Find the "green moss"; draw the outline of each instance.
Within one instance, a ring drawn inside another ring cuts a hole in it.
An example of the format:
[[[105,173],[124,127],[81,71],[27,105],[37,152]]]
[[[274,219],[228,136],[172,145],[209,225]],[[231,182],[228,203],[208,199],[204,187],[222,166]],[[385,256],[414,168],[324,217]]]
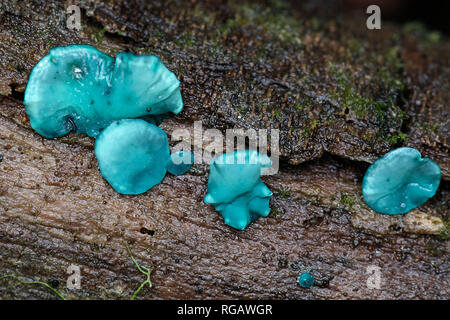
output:
[[[363,118],[369,105],[374,102],[369,99],[367,99],[359,95],[351,84],[351,77],[346,73],[338,66],[332,62],[328,62],[328,67],[330,72],[333,76],[337,84],[336,91],[330,92],[329,94],[331,98],[339,101],[343,110],[350,109],[356,112],[356,113],[359,118]]]
[[[94,243],[92,245],[91,243],[91,247],[93,251],[101,251],[103,248],[104,250],[104,246],[100,244]]]
[[[394,46],[390,48],[385,56],[385,67],[391,67],[392,71],[397,71],[403,68],[403,66],[402,62],[400,58],[400,47],[398,46]],[[394,83],[402,88],[403,88],[403,84],[398,82],[399,81],[396,77],[392,79],[396,81]],[[389,69],[385,69],[386,72]],[[397,76],[396,73],[395,76]]]
[[[355,202],[355,197],[352,195],[344,193],[342,193],[341,196],[341,203],[347,206],[353,206],[353,205]]]
[[[93,31],[93,34],[95,38],[97,43],[100,44],[103,42],[104,38],[104,37],[106,30],[107,29],[103,28],[101,29],[97,29]]]
[[[386,113],[389,109],[393,110],[394,115],[403,116],[404,114],[402,110],[395,105],[396,101],[397,93],[404,88],[404,84],[396,77],[398,73],[389,71],[393,69],[398,70],[401,66],[398,57],[398,48],[394,48],[388,52],[385,63],[373,77],[376,83],[382,83],[382,89],[385,93],[382,99],[374,99],[374,97],[362,95],[354,85],[357,81],[353,73],[345,69],[343,65],[338,65],[332,62],[328,62],[328,69],[337,84],[335,90],[329,92],[329,96],[340,103],[342,110],[352,110],[359,119],[364,119],[371,114],[375,115],[379,121],[383,121]]]
[[[307,110],[312,109],[310,108],[314,105],[313,104],[311,100],[308,96],[303,95],[299,98],[293,98],[295,99],[294,108],[297,110],[305,112]]]
[[[272,208],[271,209],[271,210],[269,214],[269,217],[274,218],[278,216],[284,215],[284,212],[283,211]]]
[[[184,36],[184,45],[187,47],[191,47],[195,45],[195,36],[191,34],[187,33]]]
[[[319,124],[319,120],[318,119],[314,119],[313,120],[312,119],[310,123],[310,127],[312,130],[316,130],[315,129],[318,125]]]
[[[163,34],[160,30],[156,29],[155,29],[153,33],[154,37],[159,40],[161,40],[163,38]]]
[[[303,130],[303,137],[308,138],[311,134],[311,129],[308,127],[304,127]]]
[[[189,33],[185,33],[180,35],[175,39],[173,41],[174,44],[179,47],[190,48],[194,47],[196,44],[196,38],[195,34]]]
[[[223,53],[225,49],[223,48],[222,44],[216,41],[212,40],[210,41],[208,41],[208,55],[214,57],[215,57],[218,55]]]
[[[239,105],[235,108],[240,112],[238,113],[245,114],[246,112],[247,107],[243,105]]]
[[[425,131],[427,132],[434,133],[436,130],[438,126],[437,124],[432,124],[423,123],[419,124],[420,128]]]
[[[429,43],[434,44],[438,44],[440,42],[441,38],[441,33],[437,31],[434,31],[429,33],[427,39]]]
[[[212,12],[203,10],[200,6],[196,6],[192,12],[193,17],[194,17],[202,23],[209,27],[214,25],[216,17],[216,12]]]
[[[432,240],[431,240],[426,243],[426,249],[430,255],[434,256],[435,257],[439,257],[443,256],[444,252],[445,252],[443,248],[440,247],[438,243]]]
[[[403,90],[405,86],[403,82],[399,78],[399,74],[403,68],[402,62],[400,58],[400,48],[397,46],[393,46],[395,47],[390,48],[386,54],[384,60],[384,64],[379,69],[376,79],[383,82],[385,88],[390,90],[394,92],[398,91]]]
[[[282,190],[278,190],[278,193],[279,197],[283,198],[287,198],[291,196],[291,190],[287,189],[280,189]]]
[[[400,144],[398,143],[403,143],[407,138],[407,134],[404,133],[400,131],[395,134],[389,137],[388,139],[388,143],[391,145]]]
[[[257,46],[255,51],[255,55],[257,59],[261,59],[266,57],[266,55],[267,49],[265,45],[259,45],[261,46]]]
[[[434,132],[436,131],[438,125],[436,124],[431,124],[433,125],[429,125],[429,131]]]
[[[364,42],[360,40],[355,38],[356,39],[351,39],[348,44],[348,48],[350,51],[350,55],[352,56],[355,54],[363,53],[365,44]]]
[[[276,117],[280,117],[281,115],[281,109],[277,108],[275,108],[274,111],[274,116]]]
[[[448,227],[446,227],[442,229],[440,233],[440,238],[443,240],[448,240],[450,236],[450,232]]]
[[[450,220],[448,218],[444,218],[443,221],[444,226],[440,233],[440,239],[443,240],[448,240],[450,237]]]
[[[181,66],[180,65],[177,69],[177,75],[180,79],[185,73],[185,69]]]
[[[280,12],[278,11],[286,9],[285,4],[282,6],[263,7],[256,3],[245,3],[243,4],[236,1],[234,5],[236,12],[234,18],[227,20],[226,23],[219,28],[219,32],[222,34],[228,34],[235,28],[250,25],[261,27],[268,33],[284,42],[288,42],[292,44],[301,44],[300,34],[301,26],[298,19]]]
[[[424,24],[420,22],[411,22],[404,25],[403,30],[406,34],[412,34],[416,36],[422,40],[425,45],[434,45],[439,44],[442,39],[442,34],[438,31],[432,31],[428,30]]]
[[[270,6],[276,10],[283,10],[288,9],[288,7],[286,1],[282,0],[269,0]]]

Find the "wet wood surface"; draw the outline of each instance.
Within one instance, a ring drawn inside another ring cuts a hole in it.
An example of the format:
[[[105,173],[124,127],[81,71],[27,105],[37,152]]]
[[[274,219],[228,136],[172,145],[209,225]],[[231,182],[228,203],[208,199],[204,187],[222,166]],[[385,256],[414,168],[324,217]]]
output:
[[[145,287],[137,297],[143,299],[179,299],[232,298],[255,299],[448,299],[450,295],[448,242],[449,170],[448,140],[449,42],[443,35],[437,42],[425,30],[386,23],[382,33],[370,33],[364,28],[366,16],[333,18],[328,11],[296,10],[270,3],[242,4],[230,2],[164,1],[145,4],[141,2],[85,1],[80,3],[82,27],[80,31],[67,29],[64,3],[34,0],[2,2],[0,9],[0,275],[12,274],[24,279],[53,283],[69,299],[128,299],[145,278],[134,265],[125,246],[126,242],[139,263],[152,269],[152,288]],[[142,195],[127,196],[116,193],[100,175],[91,138],[74,134],[58,139],[45,139],[31,129],[22,102],[28,76],[35,63],[53,47],[73,43],[88,43],[112,55],[120,51],[157,54],[181,80],[185,108],[181,114],[165,120],[161,126],[169,134],[179,128],[193,129],[193,121],[202,120],[204,129],[217,128],[223,132],[227,128],[280,129],[280,171],[263,179],[273,192],[270,217],[256,221],[243,231],[237,231],[225,225],[214,208],[204,203],[209,170],[207,165],[194,165],[187,174],[176,177],[168,174],[161,183]],[[361,183],[365,170],[375,158],[400,145],[414,146],[441,165],[443,179],[436,196],[423,206],[403,216],[388,216],[375,213],[362,202]],[[0,299],[54,299],[59,298],[43,286],[22,284],[11,279],[0,281]],[[82,278],[80,290],[66,289],[67,269],[70,265],[80,266]],[[310,289],[301,289],[297,282],[298,274],[310,269],[317,283]],[[372,266],[379,267],[381,280],[380,289],[371,289],[367,284]]]

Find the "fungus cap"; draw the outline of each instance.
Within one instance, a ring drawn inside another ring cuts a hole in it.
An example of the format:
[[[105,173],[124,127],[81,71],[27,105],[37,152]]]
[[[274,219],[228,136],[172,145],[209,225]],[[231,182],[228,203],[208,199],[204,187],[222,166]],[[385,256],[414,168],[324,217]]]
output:
[[[382,157],[378,159],[369,167],[364,176],[362,186],[363,199],[372,209],[378,212],[393,215],[406,213],[424,203],[436,193],[441,179],[441,172],[439,166],[429,158],[422,158],[420,152],[415,149],[407,147],[403,147],[392,150]]]
[[[260,156],[258,152],[254,150],[239,150],[232,153],[225,153],[217,157],[213,158],[210,164],[210,173],[208,182],[207,193],[204,199],[205,203],[212,204],[215,208],[223,217],[226,224],[236,229],[241,230],[245,229],[251,222],[262,216],[267,216],[270,211],[269,203],[272,193],[268,187],[261,180],[261,174],[271,166],[271,161],[266,155]]]
[[[159,58],[153,55],[134,55],[130,53],[118,53],[115,59],[88,45],[71,45],[54,48],[36,64],[30,75],[25,92],[24,99],[25,109],[30,119],[31,126],[40,134],[48,138],[58,137],[67,134],[70,130],[96,137],[102,129],[109,125],[112,121],[127,118],[136,118],[172,112],[176,114],[182,110],[183,104],[179,86],[179,81],[173,73],[166,68]]]
[[[208,193],[205,199],[208,203],[230,202],[239,195],[251,191],[260,180],[261,174],[271,166],[271,159],[265,155],[261,157],[258,152],[254,150],[238,150],[231,153],[224,153],[212,159],[210,163],[210,176],[208,182]]]
[[[145,192],[155,185],[161,182],[166,173],[166,165],[170,156],[169,151],[167,135],[163,130],[154,125],[139,119],[126,119],[114,122],[101,132],[95,143],[95,154],[98,159],[100,171],[102,175],[115,190],[123,194],[139,194]]]
[[[298,283],[299,283],[301,287],[306,288],[310,288],[314,283],[314,277],[309,273],[307,272],[305,272],[301,274],[298,279]]]

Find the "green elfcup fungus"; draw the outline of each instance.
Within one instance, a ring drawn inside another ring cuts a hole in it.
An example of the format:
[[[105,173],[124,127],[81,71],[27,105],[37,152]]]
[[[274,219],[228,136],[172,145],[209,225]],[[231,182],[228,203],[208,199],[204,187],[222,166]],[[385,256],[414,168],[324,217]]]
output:
[[[43,136],[50,138],[62,136],[71,131],[82,133],[95,137],[112,122],[119,119],[132,118],[150,117],[171,112],[177,114],[184,108],[179,86],[181,84],[174,74],[166,68],[159,58],[153,55],[135,55],[131,53],[121,52],[114,58],[88,45],[71,45],[54,48],[37,63],[30,74],[24,97],[25,109],[30,119],[30,123],[33,129]]]
[[[298,281],[299,285],[304,288],[309,288],[313,286],[314,282],[314,276],[307,272],[304,272],[299,276]]]
[[[423,204],[429,199],[434,196],[440,183],[441,175],[441,171],[439,166],[429,158],[422,158],[420,152],[415,149],[407,147],[402,147],[393,150],[377,160],[368,168],[363,179],[362,188],[363,199],[372,209],[380,213],[393,215],[400,214],[404,214]]]
[[[162,181],[168,171],[176,175],[187,173],[192,163],[173,163],[172,159],[181,156],[178,152],[171,156],[169,152],[168,139],[167,135],[163,130],[156,126],[141,119],[126,119],[113,122],[105,129],[100,134],[97,138],[95,144],[95,154],[98,160],[100,172],[105,179],[117,192],[124,194],[140,194],[145,192]]]
[[[100,171],[102,175],[115,190],[123,194],[139,194],[145,192],[155,185],[160,183],[166,174],[166,165],[170,156],[169,152],[168,139],[167,134],[160,128],[143,120],[137,119],[127,119],[114,122],[101,132],[95,142],[95,154],[98,160]]]
[[[190,168],[194,161],[194,154],[191,152],[180,151],[176,151],[171,154],[171,156],[169,160],[168,159],[167,168],[168,172],[174,175],[181,175],[186,173]]]
[[[245,229],[249,224],[260,216],[264,217],[268,216],[270,209],[269,204],[272,193],[268,187],[261,180],[261,174],[271,166],[271,159],[265,155],[260,156],[258,152],[254,150],[239,150],[231,153],[225,153],[212,159],[210,165],[210,172],[207,189],[207,193],[204,199],[205,203],[213,205],[218,212],[223,216],[225,224],[239,230]]]

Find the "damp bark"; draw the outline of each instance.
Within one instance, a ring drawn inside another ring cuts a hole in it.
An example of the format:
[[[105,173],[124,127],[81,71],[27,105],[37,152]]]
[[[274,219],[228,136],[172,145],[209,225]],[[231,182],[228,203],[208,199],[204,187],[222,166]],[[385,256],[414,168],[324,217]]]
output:
[[[2,1],[0,11],[0,275],[13,274],[30,280],[59,281],[61,291],[69,298],[129,298],[143,280],[128,254],[124,242],[128,243],[140,263],[153,269],[152,278],[153,288],[144,288],[138,297],[145,299],[176,298],[276,298],[288,299],[329,298],[446,299],[450,298],[448,242],[449,166],[448,144],[449,42],[443,35],[439,37],[416,24],[398,25],[383,22],[382,32],[369,32],[365,27],[366,14],[336,16],[332,10],[310,5],[291,7],[290,2],[152,1],[150,5],[137,1],[80,1],[82,30],[69,30],[66,25],[67,14],[62,4],[36,0],[32,1]],[[280,173],[262,179],[274,193],[269,218],[260,219],[243,231],[236,231],[226,226],[214,208],[203,203],[208,177],[208,166],[196,165],[184,176],[167,176],[162,183],[143,195],[127,196],[114,192],[99,173],[91,138],[72,134],[55,140],[45,139],[31,130],[21,100],[32,66],[53,47],[73,43],[90,44],[111,55],[124,51],[157,55],[181,80],[185,108],[181,114],[163,121],[162,126],[169,134],[176,128],[191,128],[194,121],[203,120],[203,129],[213,128],[280,129]],[[361,180],[370,162],[391,149],[402,145],[415,147],[441,165],[443,179],[436,196],[425,205],[400,218],[377,214],[365,205],[361,196]],[[0,297],[21,299],[56,298],[46,288],[2,280],[0,284]],[[80,266],[83,278],[81,290],[66,290],[67,267],[72,264]],[[380,266],[382,279],[380,291],[367,287],[367,267]],[[311,269],[317,284],[306,291],[296,283],[300,273]]]

